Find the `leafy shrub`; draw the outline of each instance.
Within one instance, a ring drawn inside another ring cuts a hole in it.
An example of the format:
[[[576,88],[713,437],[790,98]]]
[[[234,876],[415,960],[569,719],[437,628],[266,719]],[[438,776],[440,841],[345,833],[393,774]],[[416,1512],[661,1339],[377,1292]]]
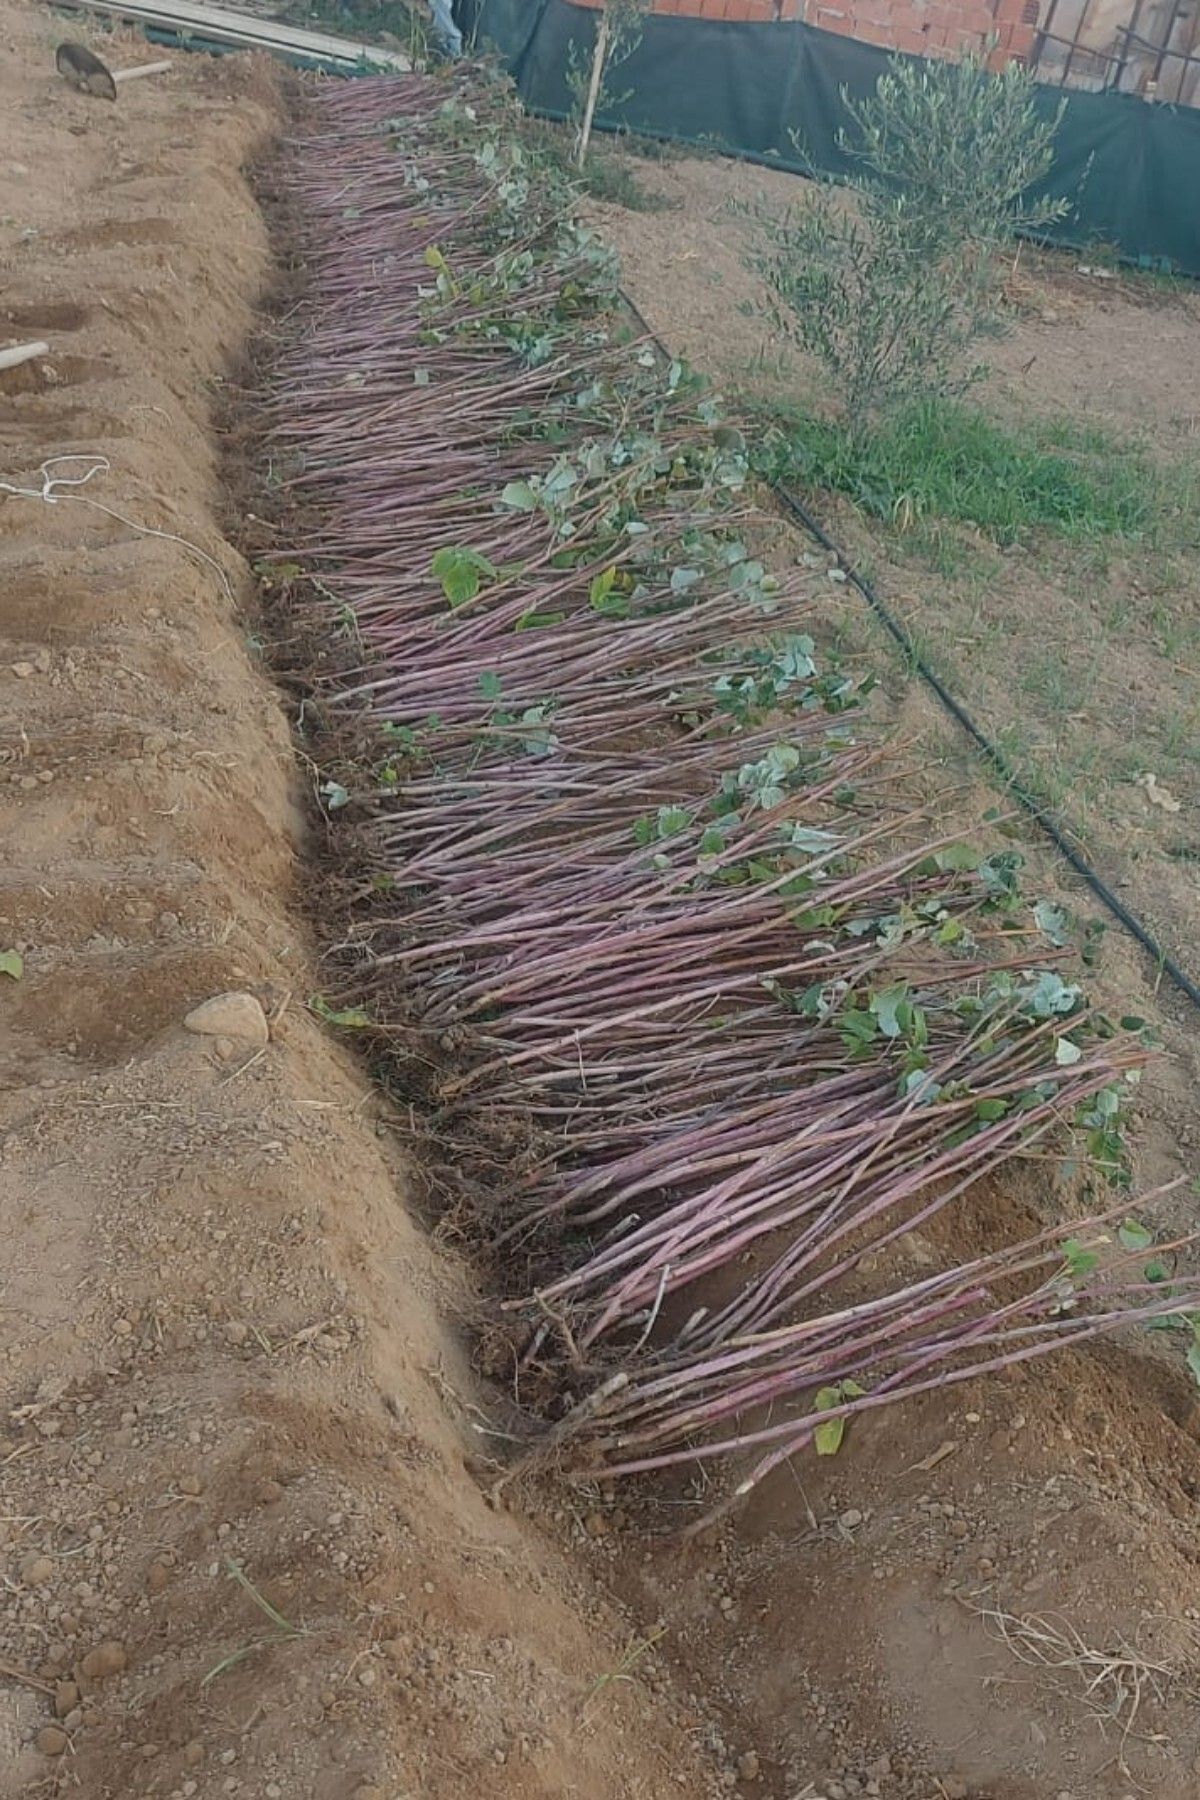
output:
[[[983,370],[966,359],[971,346],[1002,326],[997,304],[996,251],[1017,233],[1047,224],[1066,210],[1063,200],[1032,201],[1027,195],[1049,172],[1058,117],[1045,122],[1036,111],[1034,82],[1016,66],[995,77],[975,62],[916,65],[896,60],[866,100],[846,103],[852,125],[843,143],[854,164],[846,194],[821,184],[803,206],[782,215],[763,215],[758,265],[770,284],[775,318],[787,335],[821,364],[852,431],[861,436],[876,414],[904,409],[920,398],[961,393]]]

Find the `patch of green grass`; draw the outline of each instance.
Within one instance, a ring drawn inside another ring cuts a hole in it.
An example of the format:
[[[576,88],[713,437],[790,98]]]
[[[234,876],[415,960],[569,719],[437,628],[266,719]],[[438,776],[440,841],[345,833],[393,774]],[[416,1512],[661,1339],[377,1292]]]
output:
[[[1158,600],[1150,602],[1147,614],[1147,619],[1156,646],[1162,655],[1173,661],[1200,664],[1200,625],[1187,614]]]
[[[802,487],[845,492],[866,512],[905,527],[933,517],[975,525],[996,544],[1007,544],[1038,528],[1077,538],[1118,535],[1144,537],[1181,504],[1173,478],[1154,468],[1140,448],[1069,420],[1032,420],[1016,432],[962,402],[930,401],[882,424],[871,434],[855,435],[839,422],[803,413],[775,414],[764,452],[765,472]]]
[[[618,205],[632,211],[653,212],[665,210],[671,203],[661,195],[642,186],[622,137],[594,139],[582,170],[575,165],[573,158],[574,135],[570,127],[550,121],[528,117],[523,121],[522,136],[526,147],[533,158],[550,164],[584,194],[604,204]]]
[[[589,197],[602,203],[623,206],[626,210],[652,213],[667,210],[671,203],[662,195],[642,185],[625,153],[620,148],[593,144],[582,170],[572,165],[569,171],[573,180]]]
[[[1164,753],[1185,766],[1200,766],[1200,710],[1193,706],[1189,708],[1173,707],[1162,715],[1160,722],[1160,733]]]
[[[648,136],[629,130],[624,129],[612,134],[611,141],[626,153],[649,163],[663,165],[679,161],[691,152],[672,139]]]
[[[943,519],[916,518],[911,522],[907,534],[909,547],[933,571],[973,593],[984,595],[989,592],[1003,566],[1002,556],[994,544],[956,522],[950,525]]]

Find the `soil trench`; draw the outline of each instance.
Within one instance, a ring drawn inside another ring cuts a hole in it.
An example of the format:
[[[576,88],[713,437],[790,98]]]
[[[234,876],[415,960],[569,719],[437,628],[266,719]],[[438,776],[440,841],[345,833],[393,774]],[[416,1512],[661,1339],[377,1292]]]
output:
[[[497,1510],[475,1472],[499,1410],[470,1371],[457,1326],[471,1304],[470,1272],[412,1222],[406,1125],[308,1011],[322,968],[305,920],[306,811],[283,699],[265,669],[251,573],[223,533],[219,390],[272,284],[272,247],[245,173],[286,126],[280,71],[258,58],[173,55],[170,75],[132,84],[116,106],[67,89],[52,73],[56,22],[23,0],[1,0],[0,161],[8,203],[0,224],[0,344],[43,337],[51,349],[0,380],[0,795],[6,848],[0,881],[0,1349],[0,1795],[191,1796],[636,1800],[737,1791],[788,1800],[1106,1800],[1149,1789],[1183,1800],[1200,1780],[1196,1664],[1196,1421],[1185,1382],[1118,1351],[918,1404],[852,1435],[835,1463],[780,1471],[745,1514],[685,1553],[669,1537],[682,1493],[543,1492]],[[228,992],[246,996],[204,1033],[183,1024],[193,1007]],[[128,37],[108,46],[119,66],[164,54]]]
[[[464,1461],[487,1442],[451,1329],[466,1279],[406,1218],[403,1165],[367,1080],[305,1011],[321,975],[300,917],[305,882],[303,810],[283,707],[257,654],[250,573],[222,536],[214,399],[272,274],[266,231],[242,172],[283,126],[278,70],[254,59],[175,55],[171,74],[123,90],[119,107],[70,90],[52,73],[56,27],[45,12],[4,0],[0,159],[13,216],[0,221],[0,342],[45,337],[50,355],[0,376],[1,480],[40,492],[39,466],[72,478],[101,465],[80,493],[169,541],[83,505],[9,496],[0,503],[0,791],[6,851],[0,896],[0,948],[23,957],[22,978],[0,977],[0,1211],[6,1248],[0,1275],[0,1568],[0,1792],[294,1796],[645,1796],[713,1786],[687,1735],[641,1688],[618,1682],[589,1710],[587,1695],[618,1662],[630,1629],[591,1579],[517,1518],[489,1509]],[[228,990],[252,994],[270,1020],[270,1041],[185,1030],[189,1009]],[[126,38],[118,62],[162,54]]]

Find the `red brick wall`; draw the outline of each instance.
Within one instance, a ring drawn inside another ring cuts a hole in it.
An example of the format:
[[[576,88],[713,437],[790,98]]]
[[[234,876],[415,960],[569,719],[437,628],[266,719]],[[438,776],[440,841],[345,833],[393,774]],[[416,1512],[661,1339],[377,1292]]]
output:
[[[1032,49],[1042,0],[653,0],[650,10],[658,14],[754,23],[796,19],[879,46],[912,53],[941,56],[987,51],[994,67],[1013,59],[1024,60]],[[598,8],[604,0],[572,0],[576,4]]]

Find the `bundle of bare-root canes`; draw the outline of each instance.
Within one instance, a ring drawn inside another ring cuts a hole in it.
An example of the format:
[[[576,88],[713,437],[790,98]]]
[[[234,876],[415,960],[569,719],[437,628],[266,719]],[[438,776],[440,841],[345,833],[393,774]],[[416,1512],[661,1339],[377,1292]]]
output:
[[[747,1451],[739,1493],[805,1444],[835,1445],[846,1416],[1189,1306],[1171,1272],[1115,1228],[1130,1202],[1066,1227],[915,1273],[906,1248],[980,1178],[1016,1156],[1052,1157],[1080,1136],[1101,1174],[1119,1173],[1121,1114],[1146,1053],[1138,1037],[1096,1017],[1019,906],[1010,857],[975,855],[904,807],[888,750],[851,726],[864,688],[815,652],[806,573],[772,576],[753,555],[745,446],[686,368],[667,365],[623,327],[608,258],[573,218],[569,193],[523,153],[496,88],[470,75],[367,80],[321,89],[304,102],[285,174],[309,285],[275,369],[267,417],[294,594],[311,596],[356,648],[325,698],[375,721],[379,763],[326,796],[372,816],[380,903],[359,914],[352,969],[364,992],[402,991],[426,1027],[470,1044],[471,1058],[444,1084],[445,1105],[530,1128],[540,1151],[519,1182],[497,1182],[490,1234],[544,1272],[532,1294],[510,1298],[519,1373],[553,1369],[571,1400],[547,1437],[568,1464],[618,1474]]]

